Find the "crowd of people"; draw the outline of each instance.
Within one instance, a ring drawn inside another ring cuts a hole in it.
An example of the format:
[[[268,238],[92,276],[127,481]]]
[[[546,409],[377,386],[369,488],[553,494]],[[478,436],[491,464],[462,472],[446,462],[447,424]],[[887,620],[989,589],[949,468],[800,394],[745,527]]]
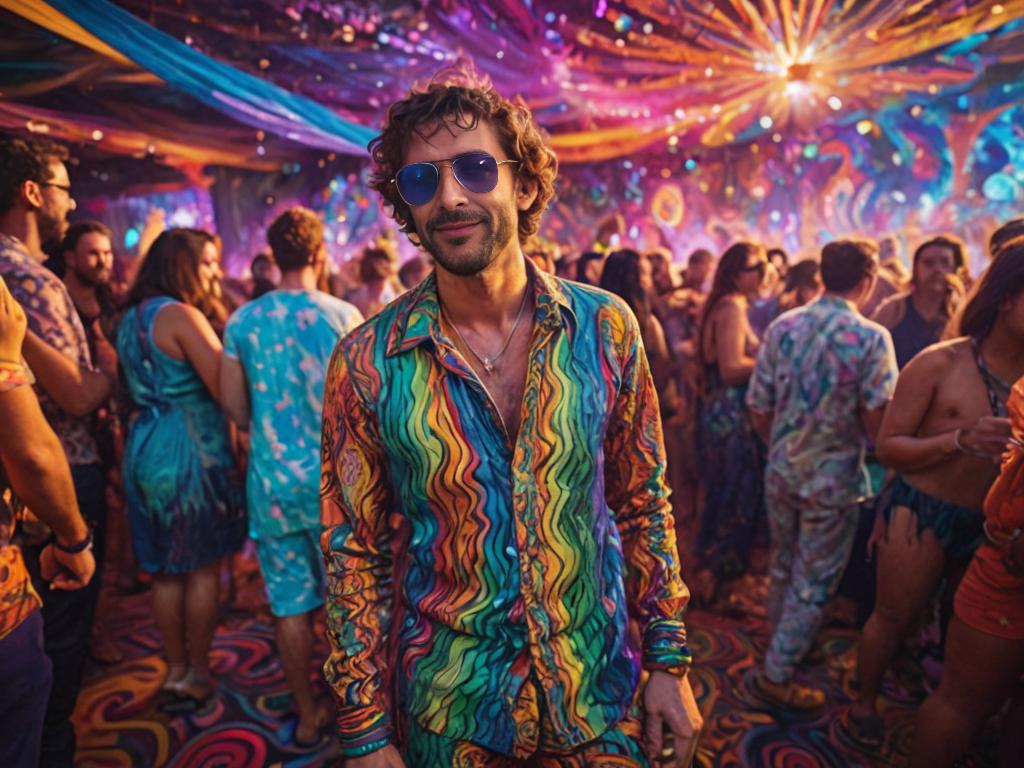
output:
[[[716,254],[695,249],[680,270],[670,248],[628,249],[620,218],[602,227],[592,250],[577,255],[536,235],[555,169],[526,113],[486,88],[410,95],[372,148],[381,193],[424,253],[400,266],[394,234],[382,234],[344,272],[331,271],[322,222],[307,208],[288,208],[267,229],[268,252],[255,256],[245,280],[224,277],[218,238],[201,230],[152,227],[137,258],[116,264],[111,231],[99,221],[68,220],[75,207],[65,148],[33,137],[0,136],[0,492],[0,765],[51,765],[71,766],[76,742],[70,722],[90,649],[105,559],[149,591],[168,671],[156,704],[173,715],[201,711],[218,690],[209,664],[223,562],[253,539],[296,716],[295,749],[323,749],[333,720],[352,765],[399,765],[395,743],[409,765],[429,765],[469,743],[486,755],[591,755],[596,746],[637,761],[625,706],[639,673],[628,621],[639,622],[647,713],[658,711],[680,746],[701,727],[690,692],[663,694],[690,666],[681,611],[690,600],[713,611],[767,573],[769,634],[763,659],[739,682],[753,705],[812,711],[828,706],[824,692],[801,682],[818,629],[859,544],[877,563],[858,592],[857,698],[840,714],[844,735],[870,753],[887,738],[878,707],[882,679],[934,602],[946,650],[941,683],[921,706],[911,760],[914,766],[950,765],[1006,700],[1003,753],[1024,755],[1024,327],[1024,218],[993,233],[986,267],[975,280],[964,243],[948,234],[917,242],[906,269],[900,238],[836,240],[794,264],[784,250],[742,240]],[[481,266],[456,254],[480,223],[492,227],[488,256],[507,266],[493,304],[465,288]],[[339,700],[336,716],[311,686],[314,614],[326,604],[331,654],[324,671]],[[393,726],[377,697],[392,684],[413,717]],[[388,622],[406,646],[394,670],[379,667]],[[601,569],[592,590],[568,583],[592,566]],[[505,195],[484,218],[472,218],[474,201]],[[391,515],[403,510],[411,523],[404,539],[393,532]],[[501,333],[491,338],[476,319],[491,310]],[[535,648],[532,671],[516,660],[523,645]],[[502,163],[522,165],[506,183]],[[611,508],[615,528],[593,510]]]

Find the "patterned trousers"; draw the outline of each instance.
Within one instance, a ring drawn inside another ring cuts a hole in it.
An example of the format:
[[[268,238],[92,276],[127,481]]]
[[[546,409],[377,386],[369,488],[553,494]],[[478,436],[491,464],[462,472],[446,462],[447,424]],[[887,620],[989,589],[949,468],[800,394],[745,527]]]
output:
[[[771,536],[770,571],[771,580],[768,597],[768,615],[773,631],[765,662],[765,674],[772,682],[785,682],[791,678],[797,665],[812,645],[822,617],[825,605],[837,590],[850,555],[858,524],[858,507],[854,505],[838,509],[819,509],[799,506],[793,499],[770,493],[766,498]]]
[[[456,741],[428,731],[410,719],[406,741],[401,751],[407,766],[418,766],[434,768],[650,768],[641,746],[639,722],[628,717],[622,723],[593,741],[584,744],[567,754],[537,752],[526,758],[520,759],[498,754],[467,741]]]

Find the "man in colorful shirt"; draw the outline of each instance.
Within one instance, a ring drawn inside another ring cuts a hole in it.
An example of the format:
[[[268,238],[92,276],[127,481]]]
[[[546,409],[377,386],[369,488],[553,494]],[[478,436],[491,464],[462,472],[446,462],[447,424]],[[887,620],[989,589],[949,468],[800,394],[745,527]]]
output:
[[[873,495],[864,461],[867,441],[875,436],[895,385],[897,372],[892,342],[887,330],[860,315],[857,305],[870,295],[878,265],[875,245],[860,241],[839,241],[824,246],[820,271],[826,294],[809,304],[781,315],[766,329],[746,399],[756,428],[770,446],[766,474],[766,494],[771,534],[770,587],[767,613],[774,628],[763,671],[747,680],[752,693],[780,705],[812,709],[825,703],[822,691],[790,684],[797,665],[812,645],[825,605],[837,588],[851,551],[858,522],[858,503]]]
[[[254,539],[275,624],[277,645],[299,716],[293,738],[298,747],[316,746],[329,715],[316,707],[310,683],[309,670],[313,639],[311,613],[324,603],[325,580],[319,540],[320,441],[324,376],[330,356],[339,339],[363,320],[357,308],[316,289],[317,277],[326,257],[321,220],[309,209],[292,208],[276,219],[267,232],[273,256],[282,273],[280,287],[241,307],[228,322],[224,336],[225,352],[221,368],[221,400],[228,415],[250,435],[247,487],[250,535]]]
[[[39,608],[41,601],[32,583],[19,547],[11,542],[22,502],[30,504],[33,513],[52,527],[56,540],[44,550],[44,572],[53,590],[76,590],[88,585],[95,568],[88,529],[78,510],[68,466],[58,439],[47,424],[29,384],[31,376],[21,363],[21,348],[26,326],[25,314],[7,290],[4,280],[0,277],[0,421],[4,426],[4,437],[0,445],[0,653],[0,766],[34,766],[38,764],[44,717],[52,681],[51,663],[43,648],[43,620]],[[48,600],[59,592],[46,592]]]
[[[38,399],[48,423],[59,438],[71,469],[78,505],[88,524],[94,529],[97,563],[102,564],[106,510],[103,473],[88,417],[110,396],[111,376],[94,370],[85,333],[73,302],[61,280],[43,266],[42,242],[61,239],[67,227],[67,215],[74,207],[63,147],[39,140],[0,134],[0,274],[27,315],[29,331],[22,351],[36,378]],[[81,681],[101,579],[97,577],[88,588],[76,592],[52,593],[43,608],[45,644],[53,665],[54,683],[47,710],[41,765],[70,766],[74,753],[74,731],[70,722]],[[38,561],[42,548],[26,546],[24,554],[29,568],[40,587]]]
[[[657,399],[635,316],[613,295],[540,273],[526,260],[521,245],[535,232],[552,192],[557,163],[525,108],[466,77],[432,83],[391,107],[384,133],[370,144],[376,167],[373,180],[403,230],[434,257],[435,273],[343,340],[332,358],[325,389],[322,499],[328,582],[327,620],[332,651],[324,672],[338,699],[338,726],[348,766],[537,765],[648,765],[648,756],[663,754],[663,727],[675,741],[668,765],[687,765],[702,721],[686,676],[690,661],[683,616],[689,593],[680,578]],[[646,756],[631,706],[644,709]],[[640,648],[630,639],[630,618],[639,625]],[[650,674],[641,695],[638,690],[642,670]]]

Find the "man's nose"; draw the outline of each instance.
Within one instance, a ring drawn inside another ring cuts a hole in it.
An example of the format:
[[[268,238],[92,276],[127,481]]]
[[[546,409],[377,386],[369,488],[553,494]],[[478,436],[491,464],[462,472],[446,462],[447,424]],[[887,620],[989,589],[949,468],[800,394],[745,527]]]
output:
[[[75,211],[77,208],[77,204],[76,200],[72,197],[69,197],[69,211]]]
[[[467,203],[465,188],[456,179],[450,163],[439,164],[439,177],[437,194],[439,203],[445,208],[454,208]]]

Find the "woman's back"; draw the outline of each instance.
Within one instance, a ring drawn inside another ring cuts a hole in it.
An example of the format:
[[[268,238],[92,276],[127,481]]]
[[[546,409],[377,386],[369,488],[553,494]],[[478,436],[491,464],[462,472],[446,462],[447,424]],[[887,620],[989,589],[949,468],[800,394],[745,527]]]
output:
[[[199,401],[213,402],[197,373],[188,361],[175,359],[158,347],[153,338],[153,331],[159,311],[178,302],[168,297],[159,297],[144,301],[129,310],[119,324],[117,336],[117,349],[124,378],[131,398],[139,408],[157,408]]]

